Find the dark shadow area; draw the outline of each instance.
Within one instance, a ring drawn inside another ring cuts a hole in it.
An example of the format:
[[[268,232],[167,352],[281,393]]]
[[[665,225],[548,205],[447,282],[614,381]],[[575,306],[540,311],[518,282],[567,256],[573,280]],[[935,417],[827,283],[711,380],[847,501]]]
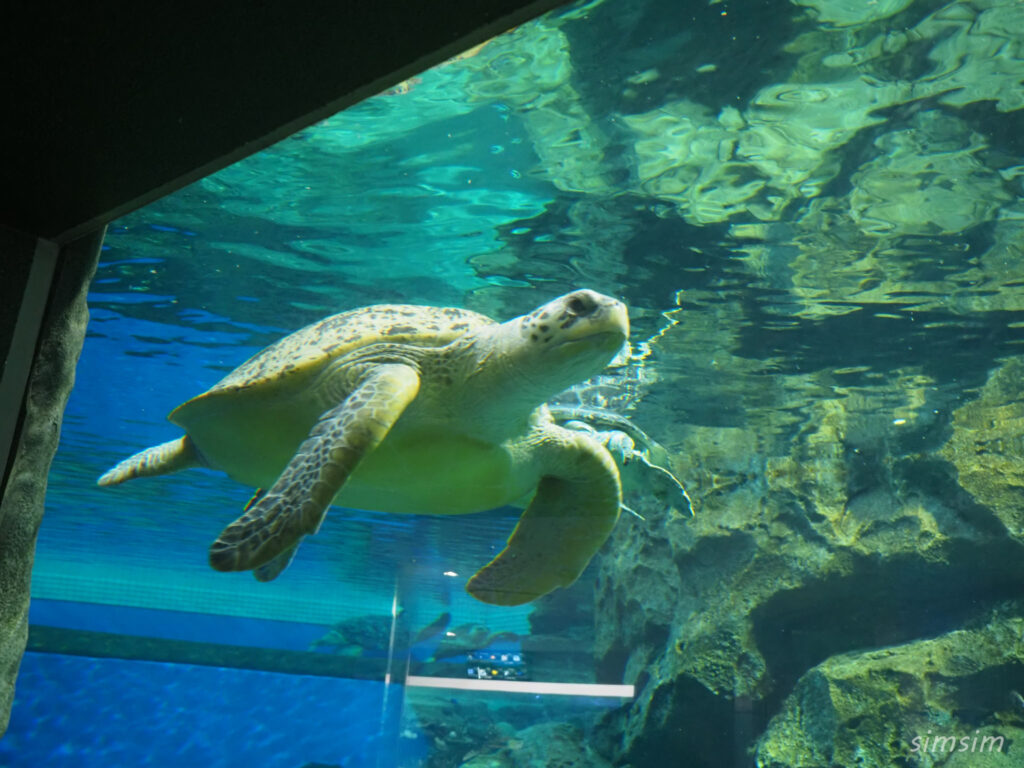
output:
[[[464,0],[410,4],[389,0],[377,3],[316,2],[293,6],[232,1],[193,7],[116,2],[95,6],[23,6],[0,30],[0,63],[5,74],[3,96],[9,112],[0,131],[0,163],[5,181],[0,197],[0,225],[65,242],[252,153],[308,125],[558,5],[560,0],[491,0],[485,4]]]

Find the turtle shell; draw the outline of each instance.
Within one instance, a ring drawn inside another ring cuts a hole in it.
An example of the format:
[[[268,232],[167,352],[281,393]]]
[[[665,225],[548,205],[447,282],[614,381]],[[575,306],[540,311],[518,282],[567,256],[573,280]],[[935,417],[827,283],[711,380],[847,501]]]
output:
[[[168,416],[169,420],[185,429],[208,464],[225,469],[235,480],[260,487],[273,480],[323,411],[331,405],[315,384],[318,375],[332,361],[362,347],[380,343],[440,347],[482,326],[495,324],[491,319],[468,310],[407,305],[376,305],[334,315],[292,333],[254,355],[205,392],[183,403]]]
[[[207,391],[179,407],[177,413],[198,399],[238,392],[254,387],[265,388],[288,387],[301,381],[302,376],[314,373],[332,360],[360,347],[383,342],[435,347],[444,345],[480,326],[495,324],[490,318],[468,310],[409,305],[375,305],[334,315],[294,332],[262,350],[240,365]]]

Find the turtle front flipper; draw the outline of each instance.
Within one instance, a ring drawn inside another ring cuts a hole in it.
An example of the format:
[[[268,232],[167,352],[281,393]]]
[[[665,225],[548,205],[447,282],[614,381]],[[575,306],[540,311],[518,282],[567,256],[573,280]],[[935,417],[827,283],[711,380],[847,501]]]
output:
[[[621,501],[621,489],[618,470],[607,449],[584,435],[555,427],[557,436],[550,452],[548,465],[557,468],[541,479],[534,498],[521,517],[506,546],[493,560],[470,579],[465,589],[472,595],[485,603],[510,606],[527,603],[557,588],[572,585],[610,534],[618,518]]]
[[[297,546],[302,537],[317,531],[331,502],[363,457],[377,446],[418,393],[420,377],[413,368],[399,363],[375,366],[344,402],[324,413],[275,483],[248,511],[224,529],[209,551],[210,565],[218,571],[231,571],[256,569]]]

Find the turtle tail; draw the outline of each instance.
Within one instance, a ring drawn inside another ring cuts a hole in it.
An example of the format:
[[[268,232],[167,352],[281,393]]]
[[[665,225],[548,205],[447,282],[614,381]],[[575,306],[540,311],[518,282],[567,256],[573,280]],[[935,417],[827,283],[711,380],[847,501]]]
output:
[[[190,438],[187,435],[181,438],[157,445],[140,452],[120,462],[101,476],[96,483],[101,486],[116,485],[135,478],[167,474],[191,467],[201,465],[199,454]]]

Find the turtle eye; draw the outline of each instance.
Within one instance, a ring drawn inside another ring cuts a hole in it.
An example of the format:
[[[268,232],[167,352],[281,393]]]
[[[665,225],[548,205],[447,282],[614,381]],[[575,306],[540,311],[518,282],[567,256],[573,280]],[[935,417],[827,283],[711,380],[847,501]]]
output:
[[[577,316],[585,316],[591,314],[597,304],[583,295],[578,294],[570,298],[567,305],[568,310],[573,314]]]

